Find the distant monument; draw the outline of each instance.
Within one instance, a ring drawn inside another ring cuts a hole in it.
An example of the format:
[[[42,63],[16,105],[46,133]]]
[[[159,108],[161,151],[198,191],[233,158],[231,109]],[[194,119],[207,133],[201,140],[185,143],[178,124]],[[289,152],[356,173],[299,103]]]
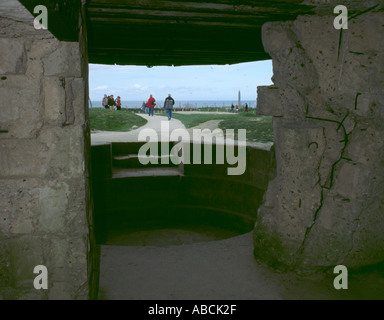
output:
[[[241,108],[241,94],[239,89],[238,96],[238,107]]]

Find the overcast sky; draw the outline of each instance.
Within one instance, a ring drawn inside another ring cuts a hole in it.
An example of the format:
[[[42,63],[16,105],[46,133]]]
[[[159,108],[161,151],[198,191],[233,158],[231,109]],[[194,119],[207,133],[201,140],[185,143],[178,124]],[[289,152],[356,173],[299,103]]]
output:
[[[132,100],[146,100],[151,93],[156,99],[164,99],[170,92],[176,100],[237,100],[238,91],[240,90],[242,100],[256,100],[256,87],[260,85],[270,85],[272,74],[272,60],[228,65],[190,66],[172,67],[155,67],[149,68],[142,66],[131,66],[103,65],[89,64],[90,99],[94,102],[101,100],[104,94],[110,94],[119,95],[123,101]]]

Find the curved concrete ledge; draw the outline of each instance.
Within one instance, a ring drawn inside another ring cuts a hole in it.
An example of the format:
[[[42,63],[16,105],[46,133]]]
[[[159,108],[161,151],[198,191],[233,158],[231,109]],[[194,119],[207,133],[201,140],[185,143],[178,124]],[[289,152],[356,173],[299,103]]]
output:
[[[94,217],[97,242],[102,244],[111,239],[111,235],[121,234],[153,229],[186,228],[211,228],[222,229],[226,236],[243,234],[252,231],[257,215],[257,211],[263,200],[263,196],[274,169],[274,151],[250,147],[246,147],[246,170],[242,175],[230,177],[227,173],[228,163],[218,165],[214,164],[185,164],[175,168],[154,167],[148,168],[143,167],[127,169],[114,168],[112,158],[137,151],[141,144],[135,143],[112,143],[92,146],[92,173],[94,200]]]

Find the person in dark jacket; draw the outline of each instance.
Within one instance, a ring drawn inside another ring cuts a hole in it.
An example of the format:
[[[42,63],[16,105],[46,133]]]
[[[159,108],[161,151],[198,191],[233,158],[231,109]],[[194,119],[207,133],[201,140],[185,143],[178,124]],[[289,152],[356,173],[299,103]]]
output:
[[[115,101],[113,97],[113,95],[110,95],[108,98],[108,105],[109,109],[112,109],[113,110],[115,105]]]
[[[148,112],[147,108],[148,110],[148,108],[145,101],[143,101],[142,105],[142,109],[143,113],[147,114]]]
[[[164,108],[166,111],[168,118],[168,120],[171,120],[172,116],[172,112],[173,106],[175,102],[173,98],[172,99],[171,94],[168,94],[168,97],[165,99],[164,104]]]

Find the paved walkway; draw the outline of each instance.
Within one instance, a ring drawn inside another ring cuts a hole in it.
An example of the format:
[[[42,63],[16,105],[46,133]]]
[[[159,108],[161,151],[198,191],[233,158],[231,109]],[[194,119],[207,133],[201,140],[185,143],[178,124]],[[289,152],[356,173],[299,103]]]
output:
[[[140,133],[145,129],[150,129],[155,130],[159,137],[160,138],[162,134],[162,121],[163,123],[163,128],[169,128],[169,131],[172,131],[176,129],[185,129],[185,127],[181,121],[176,119],[169,121],[167,117],[163,116],[153,115],[155,116],[149,116],[145,114],[137,114],[148,121],[145,125],[138,128],[134,130],[127,132],[96,131],[91,133],[91,141],[92,145],[107,143],[112,142],[138,142],[138,138]],[[163,136],[165,137],[168,132],[163,130]]]
[[[201,142],[193,136],[193,129],[209,129],[210,131],[202,133],[204,137],[209,138],[205,141],[210,141],[214,137],[223,136],[223,134],[219,132],[212,132],[219,127],[219,125],[222,120],[211,120],[200,124],[192,128],[187,129],[181,121],[173,118],[170,122],[167,117],[155,115],[153,116],[149,116],[145,114],[137,114],[148,121],[145,125],[128,132],[97,131],[91,132],[91,144],[94,145],[115,142],[138,142],[139,134],[145,135],[143,134],[150,131],[143,131],[146,129],[150,129],[155,131],[159,141],[168,141],[168,137],[175,129],[183,129],[188,134],[186,139],[182,140]],[[263,149],[269,150],[273,143],[247,142],[247,145]],[[183,112],[183,114],[208,114],[205,112]],[[212,113],[220,114],[220,112],[214,112]],[[235,113],[230,113],[228,114],[235,115]],[[223,113],[227,115],[228,113]]]

